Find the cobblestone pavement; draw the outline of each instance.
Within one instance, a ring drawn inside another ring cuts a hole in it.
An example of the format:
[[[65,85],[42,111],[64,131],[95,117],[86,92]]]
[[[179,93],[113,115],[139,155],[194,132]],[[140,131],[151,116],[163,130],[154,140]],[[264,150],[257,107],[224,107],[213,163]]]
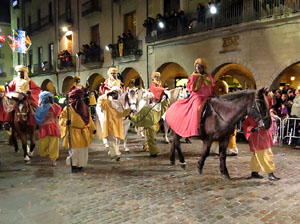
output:
[[[227,158],[228,169],[232,179],[228,181],[222,179],[218,169],[219,163],[218,156],[210,156],[205,163],[203,175],[199,175],[197,171],[197,164],[201,143],[199,139],[192,139],[193,144],[183,144],[183,150],[188,165],[184,171],[179,165],[169,166],[169,151],[170,145],[163,144],[161,134],[157,138],[162,153],[156,158],[149,157],[147,153],[142,151],[142,139],[131,133],[129,139],[130,154],[123,153],[119,162],[110,159],[101,144],[95,140],[92,145],[89,154],[89,166],[81,173],[71,174],[69,167],[65,165],[66,151],[62,151],[56,167],[51,167],[49,162],[45,157],[42,161],[36,152],[30,164],[24,164],[21,153],[15,153],[12,147],[8,146],[4,133],[0,131],[0,159],[2,163],[0,170],[0,224],[54,223],[179,223],[183,224],[190,223],[300,223],[300,167],[299,163],[300,151],[286,146],[280,147],[273,147],[274,159],[276,166],[275,174],[283,179],[276,182],[268,182],[266,174],[261,173],[266,177],[261,180],[248,179],[250,172],[249,167],[250,155],[247,143],[238,143],[240,151],[239,156]]]

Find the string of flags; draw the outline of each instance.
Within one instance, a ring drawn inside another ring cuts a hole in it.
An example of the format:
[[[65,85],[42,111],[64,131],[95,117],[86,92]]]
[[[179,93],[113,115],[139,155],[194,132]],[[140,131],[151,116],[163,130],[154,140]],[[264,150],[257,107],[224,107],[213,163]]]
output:
[[[26,54],[32,44],[31,40],[30,40],[29,36],[26,35],[26,31],[20,30],[12,30],[12,35],[7,36],[11,43],[8,43],[10,47],[13,52],[23,53]],[[0,30],[0,48],[3,46],[7,38],[6,39],[5,35],[1,35],[1,28]]]

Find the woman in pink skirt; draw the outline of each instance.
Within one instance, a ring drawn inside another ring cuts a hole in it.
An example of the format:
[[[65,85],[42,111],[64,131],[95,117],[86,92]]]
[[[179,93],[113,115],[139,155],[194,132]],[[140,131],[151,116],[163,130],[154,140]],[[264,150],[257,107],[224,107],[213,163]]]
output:
[[[211,75],[207,71],[207,64],[203,59],[199,58],[194,62],[194,73],[190,76],[187,84],[187,88],[190,93],[190,97],[187,99],[178,100],[167,110],[166,115],[166,119],[169,125],[179,136],[184,137],[197,136],[201,118],[200,109],[207,98],[213,95],[213,88],[215,84],[213,79]]]

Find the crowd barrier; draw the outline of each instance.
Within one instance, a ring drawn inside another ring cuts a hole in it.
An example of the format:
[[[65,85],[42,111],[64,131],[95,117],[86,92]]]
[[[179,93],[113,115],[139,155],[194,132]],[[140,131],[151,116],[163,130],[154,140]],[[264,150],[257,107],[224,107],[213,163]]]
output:
[[[278,130],[272,133],[275,146],[276,145],[280,145],[285,144],[289,145],[293,144],[297,144],[298,139],[300,144],[300,118],[291,117],[283,119],[278,118],[276,127],[277,129]],[[243,121],[239,121],[237,124],[237,133],[243,133],[242,124]]]

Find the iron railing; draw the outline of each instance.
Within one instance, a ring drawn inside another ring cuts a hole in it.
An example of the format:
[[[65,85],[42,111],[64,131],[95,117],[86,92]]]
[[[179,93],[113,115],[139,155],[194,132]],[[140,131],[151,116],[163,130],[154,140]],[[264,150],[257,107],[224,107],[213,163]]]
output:
[[[72,70],[76,68],[76,57],[74,56],[63,56],[65,57],[61,57],[57,59],[57,65],[58,69],[63,70]]]
[[[148,43],[152,42],[190,34],[214,29],[229,26],[240,23],[271,18],[275,19],[284,17],[288,17],[300,11],[300,0],[287,1],[283,0],[242,0],[238,1],[221,1],[221,3],[216,5],[217,9],[217,14],[211,14],[208,8],[204,8],[197,13],[183,14],[162,19],[149,21],[144,24],[147,30],[146,41]],[[159,22],[163,22],[166,26],[162,29],[158,27]]]
[[[141,56],[142,54],[142,41],[140,40],[133,39],[131,40],[125,40],[124,42],[111,45],[112,51],[112,57],[115,58],[126,56],[130,56],[132,55],[137,56]]]
[[[53,23],[53,19],[52,15],[48,15],[48,16],[43,17],[38,21],[34,23],[28,25],[26,28],[27,33],[31,34],[32,33],[41,29],[49,25],[52,25]]]

